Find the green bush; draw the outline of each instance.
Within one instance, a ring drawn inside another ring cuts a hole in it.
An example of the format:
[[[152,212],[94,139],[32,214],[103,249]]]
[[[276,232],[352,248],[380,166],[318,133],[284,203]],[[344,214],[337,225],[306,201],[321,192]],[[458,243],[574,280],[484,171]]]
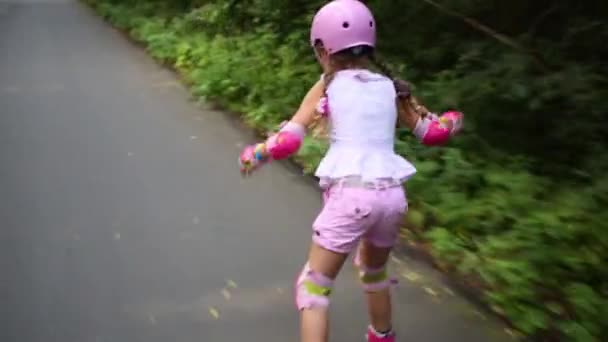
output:
[[[608,340],[608,270],[605,266],[608,255],[608,176],[608,158],[600,153],[606,145],[606,125],[599,124],[608,109],[607,67],[604,63],[608,50],[602,44],[608,36],[608,26],[601,19],[605,5],[568,1],[542,1],[484,2],[468,0],[447,0],[442,2],[469,18],[484,18],[497,29],[535,52],[514,49],[424,2],[368,1],[380,19],[381,48],[389,62],[416,84],[416,92],[434,109],[460,108],[467,112],[467,127],[463,135],[447,148],[425,148],[416,143],[407,130],[398,130],[397,151],[416,164],[419,172],[407,185],[411,209],[408,221],[415,239],[431,243],[433,254],[445,269],[468,277],[483,287],[486,301],[525,334],[538,340],[596,341]],[[239,112],[255,127],[265,132],[289,117],[310,85],[319,77],[319,70],[306,43],[309,18],[323,1],[283,0],[200,1],[138,0],[87,0],[101,15],[145,44],[152,56],[177,68],[191,85],[195,95],[215,101]],[[323,142],[308,138],[296,159],[311,173],[328,146]],[[407,36],[394,33],[394,27],[402,27]],[[406,56],[411,65],[404,64],[398,56]]]

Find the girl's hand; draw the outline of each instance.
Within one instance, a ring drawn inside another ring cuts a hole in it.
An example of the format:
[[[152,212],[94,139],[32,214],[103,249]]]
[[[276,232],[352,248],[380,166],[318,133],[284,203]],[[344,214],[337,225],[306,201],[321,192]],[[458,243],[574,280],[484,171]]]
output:
[[[440,120],[450,123],[448,125],[450,129],[450,133],[452,137],[453,136],[457,134],[462,130],[463,124],[464,115],[460,112],[455,111],[451,111],[443,114],[440,118]]]
[[[239,161],[240,171],[243,176],[248,176],[252,172],[268,161],[268,156],[265,144],[261,143],[260,144],[250,145],[244,148],[239,157]]]
[[[247,175],[254,170],[263,164],[275,160],[282,160],[287,158],[296,153],[300,148],[306,133],[306,128],[297,123],[291,122],[287,122],[282,124],[279,132],[273,134],[269,137],[264,142],[247,146],[241,153],[239,157],[239,163],[242,174]]]

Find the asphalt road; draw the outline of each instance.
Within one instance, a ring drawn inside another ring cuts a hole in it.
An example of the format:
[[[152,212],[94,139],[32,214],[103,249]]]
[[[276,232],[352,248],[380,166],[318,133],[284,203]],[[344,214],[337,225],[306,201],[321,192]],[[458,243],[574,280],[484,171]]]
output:
[[[235,163],[240,146],[254,138],[228,115],[196,104],[172,74],[160,67],[81,4],[70,0],[26,1],[0,1],[0,342],[16,342],[297,341],[297,313],[292,305],[291,284],[304,261],[311,233],[310,225],[320,207],[320,195],[313,182],[285,164],[273,164],[248,181],[241,180]],[[434,273],[404,259],[392,265],[403,281],[396,293],[396,325],[402,341],[511,341],[500,326],[476,312],[475,308],[443,287]],[[333,300],[333,341],[362,341],[366,322],[363,299],[350,267],[340,276]]]

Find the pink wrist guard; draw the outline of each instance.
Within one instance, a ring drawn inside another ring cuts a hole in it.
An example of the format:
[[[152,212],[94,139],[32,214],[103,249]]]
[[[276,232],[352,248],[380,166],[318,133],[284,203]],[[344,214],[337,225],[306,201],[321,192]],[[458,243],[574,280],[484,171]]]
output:
[[[444,119],[450,121],[452,124],[452,128],[450,134],[453,136],[457,134],[461,131],[463,124],[463,117],[464,115],[460,112],[454,111],[451,111],[444,113],[440,119]]]
[[[445,112],[440,118],[435,115],[430,115],[424,118],[420,118],[417,123],[413,133],[422,144],[429,146],[436,146],[445,144],[450,138],[452,136],[456,134],[461,130],[462,126],[463,116],[461,112]]]
[[[294,154],[299,150],[306,132],[306,129],[301,125],[290,122],[282,124],[279,132],[269,137],[265,142],[247,146],[241,153],[239,157],[239,161],[241,172],[248,173],[256,169],[263,164],[273,159],[278,160],[284,159]]]

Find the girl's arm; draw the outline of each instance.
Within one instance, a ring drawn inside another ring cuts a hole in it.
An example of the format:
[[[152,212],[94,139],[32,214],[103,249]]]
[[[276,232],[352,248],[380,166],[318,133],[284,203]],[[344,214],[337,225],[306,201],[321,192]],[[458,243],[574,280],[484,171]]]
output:
[[[316,113],[316,108],[324,94],[324,81],[321,79],[313,85],[304,98],[299,108],[290,121],[292,123],[300,125],[304,127],[308,127],[314,121]]]
[[[423,106],[419,105],[416,99],[412,96],[409,83],[401,79],[394,79],[393,83],[395,88],[397,99],[396,99],[398,111],[398,123],[401,125],[406,127],[413,132],[419,119],[427,115],[429,111]]]
[[[312,124],[315,119],[317,106],[324,93],[324,83],[322,79],[312,86],[302,101],[299,108],[293,116],[290,121],[283,125],[278,133],[272,135],[264,142],[253,145],[247,146],[242,152],[239,160],[242,173],[248,173],[270,159],[284,159],[296,153],[299,149],[306,133],[306,127]]]
[[[422,106],[418,106],[415,101],[401,110],[400,111],[400,119],[402,123],[408,127],[423,145],[432,146],[444,145],[449,139],[460,131],[463,121],[463,114],[459,112],[453,111],[447,112],[439,117],[434,114],[429,112]],[[414,105],[418,109],[414,110]]]
[[[412,131],[414,131],[417,123],[421,116],[411,105],[409,100],[404,98],[397,98],[398,106],[399,122],[401,125],[406,127]]]
[[[459,132],[462,126],[463,114],[455,111],[444,113],[440,118],[429,112],[424,106],[420,105],[414,97],[410,95],[409,87],[406,82],[397,79],[395,86],[397,93],[397,99],[399,118],[400,123],[410,129],[422,144],[430,146],[442,145],[446,143],[451,137]]]

